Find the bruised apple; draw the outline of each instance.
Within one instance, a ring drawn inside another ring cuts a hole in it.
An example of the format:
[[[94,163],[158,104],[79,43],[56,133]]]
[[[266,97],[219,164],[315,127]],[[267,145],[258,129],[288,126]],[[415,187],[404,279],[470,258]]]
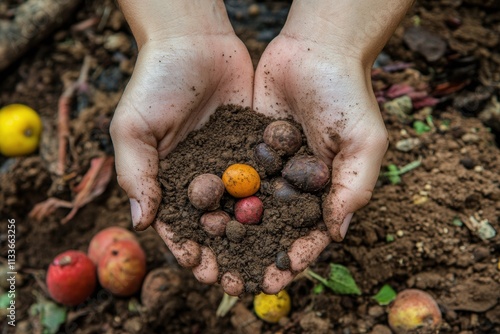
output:
[[[124,228],[116,226],[112,226],[104,229],[99,232],[94,236],[90,242],[88,250],[88,254],[89,258],[93,261],[95,265],[98,265],[100,259],[109,245],[116,241],[123,240],[130,240],[137,241],[137,240],[134,234],[128,230]]]
[[[441,322],[442,319],[441,312],[436,302],[430,295],[423,291],[416,289],[409,289],[401,291],[393,302],[389,307],[388,312],[388,322],[393,331],[399,334],[403,334],[418,328],[433,329],[437,328]]]
[[[95,266],[84,252],[73,250],[69,250],[56,256],[49,266],[46,278],[46,282],[49,293],[52,299],[64,305],[71,306],[79,305],[83,302],[94,292],[96,285],[96,277]]]
[[[105,252],[99,261],[98,270],[98,278],[101,285],[115,295],[120,296],[130,296],[136,293],[141,287],[146,271],[146,257],[144,252],[139,243],[133,240],[120,240],[114,242],[107,247]]]

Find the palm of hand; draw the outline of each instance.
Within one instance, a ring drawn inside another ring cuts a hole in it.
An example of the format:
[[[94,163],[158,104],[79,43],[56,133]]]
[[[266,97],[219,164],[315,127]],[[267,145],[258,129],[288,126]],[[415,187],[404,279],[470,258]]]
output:
[[[347,56],[335,50],[326,49],[310,41],[302,41],[283,35],[275,39],[266,50],[260,61],[256,74],[254,97],[254,110],[278,117],[291,116],[302,125],[310,146],[314,152],[332,167],[332,185],[330,193],[325,201],[323,215],[330,233],[334,240],[339,241],[344,238],[346,226],[341,226],[346,217],[367,204],[378,176],[380,164],[388,144],[386,131],[371,86],[369,68],[365,70],[355,58]]]

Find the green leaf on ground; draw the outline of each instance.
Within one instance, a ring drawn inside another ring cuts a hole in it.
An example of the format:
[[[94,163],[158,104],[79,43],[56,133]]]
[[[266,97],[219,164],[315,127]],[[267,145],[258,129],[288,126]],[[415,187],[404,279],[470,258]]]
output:
[[[332,263],[330,266],[330,273],[328,279],[326,279],[310,270],[307,271],[309,275],[317,280],[337,294],[348,294],[361,295],[361,292],[350,272],[349,269],[344,266]]]
[[[427,124],[421,121],[418,120],[413,123],[413,127],[417,134],[418,135],[428,132],[431,130],[431,127]]]
[[[396,292],[390,285],[386,284],[379,290],[377,294],[372,297],[375,301],[376,300],[378,304],[383,306],[386,305],[390,304],[396,297],[397,293]]]
[[[39,316],[40,322],[44,326],[43,333],[46,334],[56,334],[59,328],[66,320],[67,311],[65,307],[60,306],[48,300],[40,299],[37,303],[32,305],[29,310],[29,313],[33,316]]]
[[[10,305],[11,298],[9,297],[9,293],[5,293],[1,295],[0,296],[0,308],[5,309],[7,309]]]
[[[321,284],[316,284],[313,288],[313,293],[316,294],[321,294],[324,290],[325,285],[324,285],[320,283]]]

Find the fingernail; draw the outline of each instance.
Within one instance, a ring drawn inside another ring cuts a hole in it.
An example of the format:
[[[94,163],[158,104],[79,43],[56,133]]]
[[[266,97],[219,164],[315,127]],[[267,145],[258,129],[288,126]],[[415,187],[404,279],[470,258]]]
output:
[[[353,214],[354,213],[348,213],[344,219],[344,220],[341,226],[340,227],[340,233],[342,238],[344,238],[346,234],[350,224]]]
[[[130,198],[131,213],[133,226],[134,228],[134,230],[139,223],[142,214],[141,208],[137,200],[132,198],[131,200]]]

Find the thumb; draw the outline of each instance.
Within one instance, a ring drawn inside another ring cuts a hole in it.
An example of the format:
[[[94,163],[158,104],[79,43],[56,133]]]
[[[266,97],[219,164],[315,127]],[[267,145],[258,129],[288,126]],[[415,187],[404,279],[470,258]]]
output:
[[[388,146],[388,138],[385,130],[378,133],[374,132],[360,142],[352,143],[346,143],[335,157],[332,164],[332,185],[329,193],[323,203],[323,218],[328,228],[333,240],[339,242],[343,240],[345,236],[354,212],[368,204],[380,172],[381,163]]]
[[[157,180],[159,161],[157,147],[157,142],[149,127],[141,116],[135,112],[128,112],[122,108],[118,107],[113,118],[110,128],[111,137],[113,142],[115,153],[117,177],[118,183],[127,194],[130,200],[131,212],[133,226],[135,230],[141,231],[147,228],[153,221],[156,215],[161,199],[161,192],[159,184]]]

